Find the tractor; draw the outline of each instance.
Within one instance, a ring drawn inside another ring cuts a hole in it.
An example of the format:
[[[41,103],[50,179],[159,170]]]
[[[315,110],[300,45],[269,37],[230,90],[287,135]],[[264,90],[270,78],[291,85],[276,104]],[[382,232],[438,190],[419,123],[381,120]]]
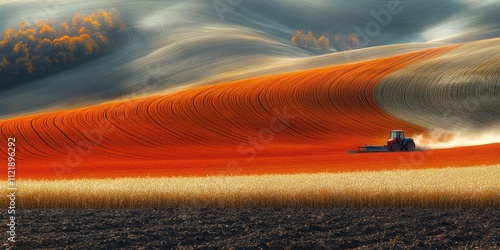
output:
[[[413,139],[408,137],[404,137],[404,130],[392,130],[390,133],[390,138],[387,142],[387,144],[383,146],[379,146],[367,145],[358,147],[358,152],[388,152],[411,151],[415,151],[416,147]]]

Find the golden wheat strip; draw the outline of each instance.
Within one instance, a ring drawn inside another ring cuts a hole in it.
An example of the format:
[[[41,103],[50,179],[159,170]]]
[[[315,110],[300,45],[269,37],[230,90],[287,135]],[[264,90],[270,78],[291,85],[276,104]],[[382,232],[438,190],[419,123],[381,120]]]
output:
[[[292,175],[226,176],[213,177],[147,178],[91,179],[59,180],[55,181],[31,180],[18,180],[17,203],[22,209],[49,208],[140,208],[163,207],[293,207],[312,206],[316,207],[337,206],[372,207],[388,206],[397,207],[437,207],[444,208],[475,207],[479,208],[492,207],[500,207],[500,165],[475,167],[374,172],[302,174]]]

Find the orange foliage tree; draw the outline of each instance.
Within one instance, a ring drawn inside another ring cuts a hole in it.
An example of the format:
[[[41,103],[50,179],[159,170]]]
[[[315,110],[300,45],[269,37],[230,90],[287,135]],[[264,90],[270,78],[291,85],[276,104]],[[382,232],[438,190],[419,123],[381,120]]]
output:
[[[24,82],[61,70],[65,69],[103,54],[110,50],[112,44],[117,43],[125,33],[125,25],[116,13],[101,10],[96,13],[86,15],[78,14],[74,15],[70,22],[63,22],[59,23],[52,21],[48,22],[41,20],[35,23],[21,21],[17,29],[11,28],[6,30],[4,36],[0,38],[0,90],[12,87]]]
[[[351,33],[347,35],[343,34],[338,34],[334,35],[332,46],[334,48],[338,51],[344,51],[349,50],[356,49],[360,47],[360,41],[358,35],[355,33]]]
[[[325,50],[329,50],[330,46],[330,44],[329,39],[324,36],[320,36],[318,40],[318,43],[321,49]]]

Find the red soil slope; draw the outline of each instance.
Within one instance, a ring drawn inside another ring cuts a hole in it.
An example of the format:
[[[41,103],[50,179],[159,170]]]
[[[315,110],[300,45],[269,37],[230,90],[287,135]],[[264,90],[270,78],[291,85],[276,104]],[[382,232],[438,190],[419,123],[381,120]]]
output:
[[[455,48],[451,46],[365,62],[244,80],[212,86],[192,89],[174,94],[101,105],[82,109],[41,114],[0,121],[0,130],[5,138],[16,136],[17,178],[44,179],[75,178],[99,178],[133,176],[182,176],[216,174],[290,173],[326,171],[344,171],[477,165],[499,163],[497,153],[500,145],[412,153],[347,154],[347,151],[365,143],[382,144],[387,138],[389,129],[405,129],[410,133],[425,133],[422,128],[396,119],[377,107],[373,97],[374,88],[381,78],[412,63],[440,55]],[[6,147],[1,146],[2,153],[6,153]]]

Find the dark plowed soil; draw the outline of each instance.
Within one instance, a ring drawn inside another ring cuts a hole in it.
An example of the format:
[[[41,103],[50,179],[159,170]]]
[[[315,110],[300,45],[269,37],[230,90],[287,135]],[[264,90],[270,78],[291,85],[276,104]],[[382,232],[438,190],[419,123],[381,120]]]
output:
[[[289,208],[247,209],[168,209],[129,210],[99,210],[57,209],[17,211],[16,243],[13,249],[150,249],[154,248],[169,249],[173,248],[182,249],[200,248],[209,249],[288,249],[341,249],[358,248],[409,249],[462,249],[467,248],[490,249],[500,249],[500,209],[478,210],[405,209],[385,208],[372,208],[368,209],[342,208],[317,209],[311,208],[293,209]],[[9,247],[4,233],[2,248]],[[7,223],[6,213],[2,212],[3,222]]]

